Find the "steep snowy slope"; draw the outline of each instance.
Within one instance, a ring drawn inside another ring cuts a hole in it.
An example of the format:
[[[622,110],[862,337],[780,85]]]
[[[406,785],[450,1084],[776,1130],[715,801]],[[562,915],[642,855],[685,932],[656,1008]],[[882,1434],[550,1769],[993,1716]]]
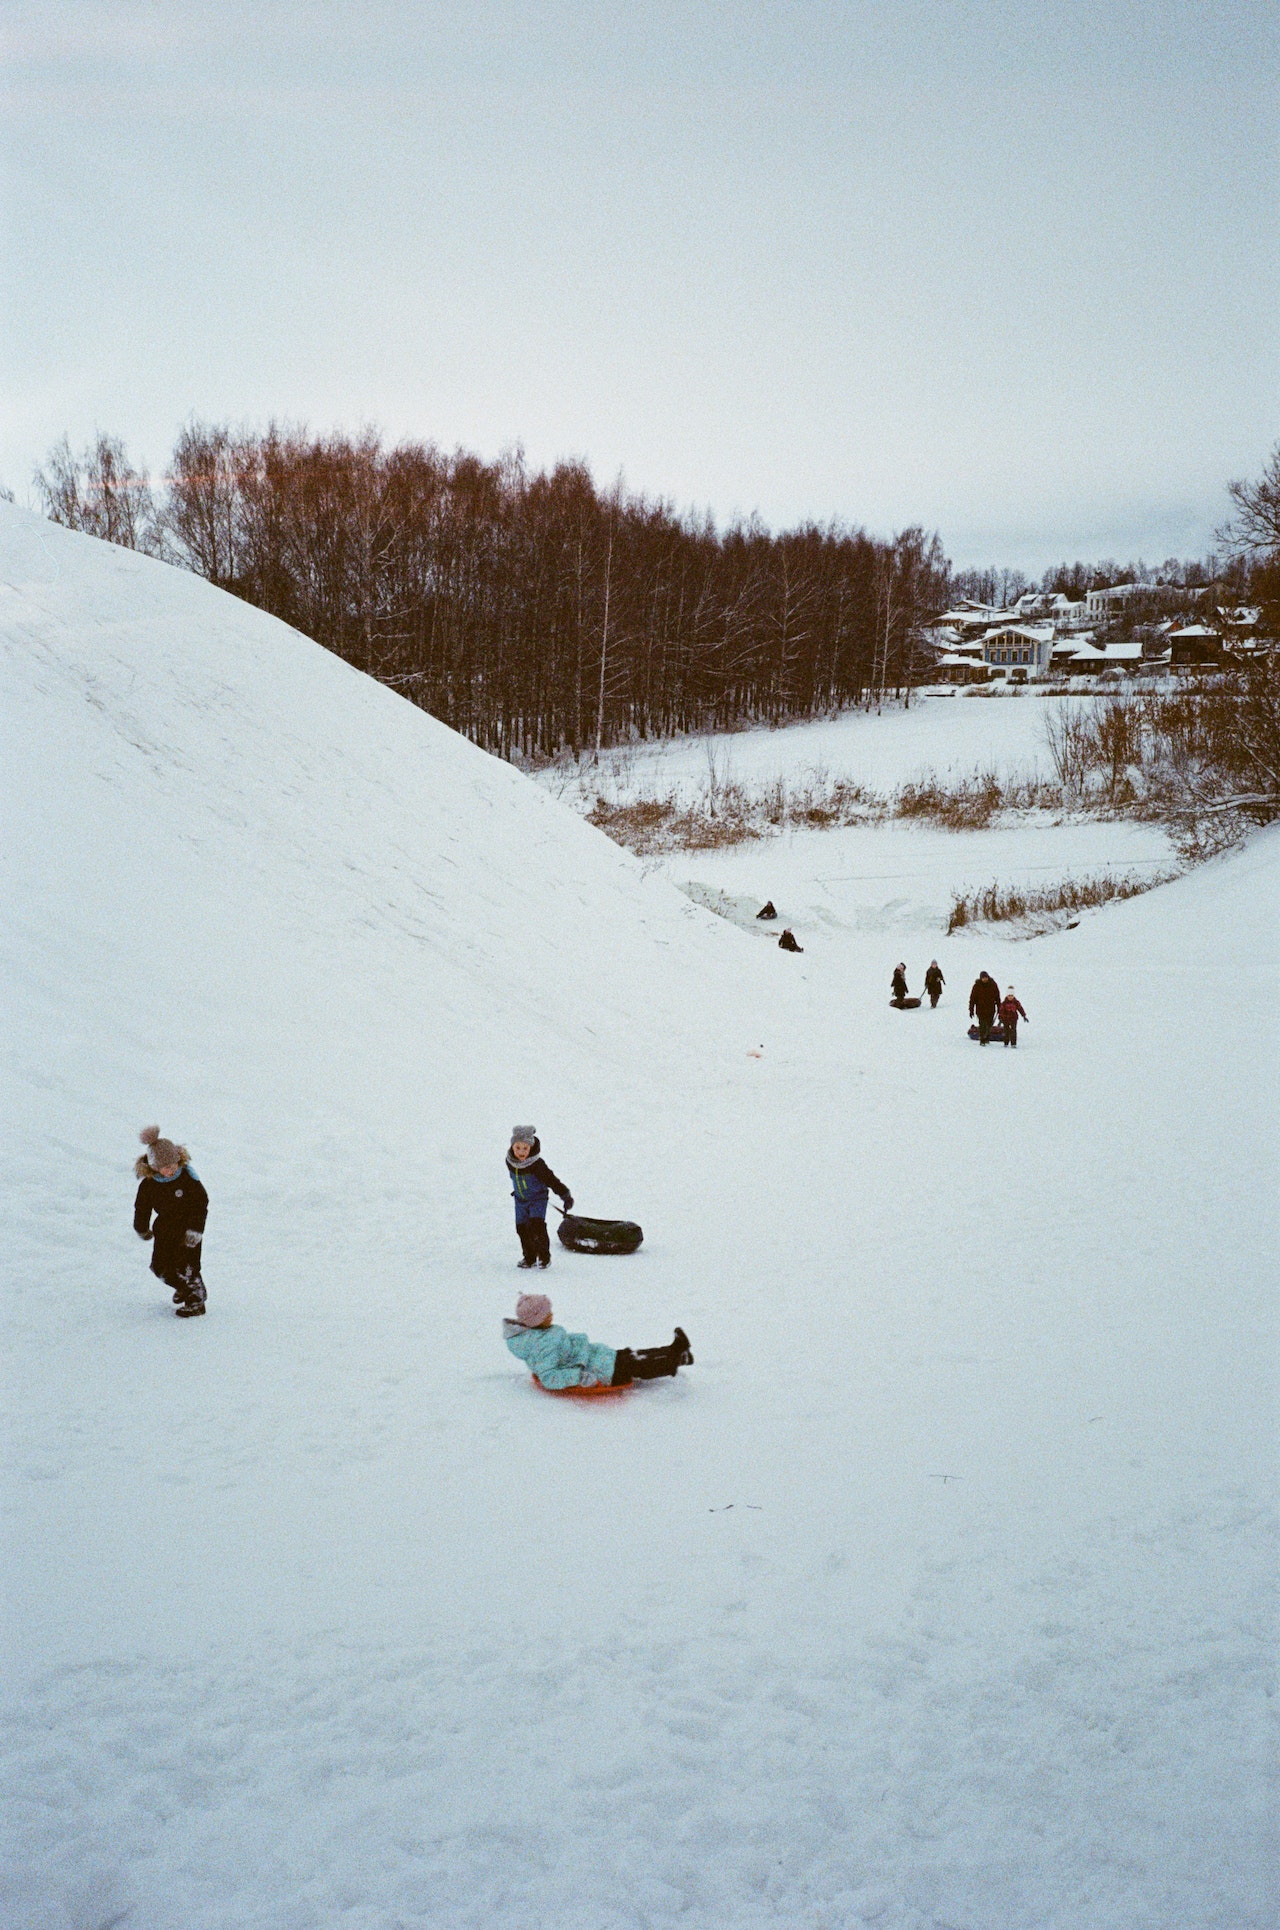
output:
[[[0,1919],[11,1930],[640,1930],[876,1924],[879,1930],[1269,1930],[1276,1917],[1266,1725],[1274,1576],[1276,978],[1280,840],[1270,833],[1231,859],[1033,945],[980,934],[931,939],[950,981],[938,1013],[890,1013],[883,934],[834,924],[794,960],[704,916],[525,782],[290,632],[190,578],[0,509],[0,635],[4,640],[5,1774]],[[698,1363],[678,1380],[593,1409],[540,1396],[501,1347],[497,1323],[520,1281],[501,1164],[506,1127],[530,1111],[584,1209],[636,1213],[647,1237],[634,1261],[555,1256],[556,1312],[604,1340],[646,1343],[687,1325]],[[211,1192],[208,1320],[175,1322],[130,1231],[132,1132],[150,1117],[187,1140]],[[963,994],[979,964],[1015,981],[1032,1018],[1018,1054],[978,1050],[964,1037]]]
[[[1,504],[7,801],[5,944],[16,1028],[11,1037],[33,1109],[17,1122],[33,1159],[36,1136],[57,1130],[77,1159],[116,1161],[121,1117],[155,1112],[202,1147],[235,1145],[277,1190],[308,1171],[317,1140],[373,1176],[395,1165],[438,1197],[445,1163],[481,1161],[512,1116],[532,1112],[551,1134],[558,1103],[597,1103],[626,1082],[629,1059],[664,1054],[673,996],[685,1011],[733,952],[731,937],[515,772],[277,622],[183,573],[69,533]],[[674,945],[693,965],[677,989],[661,962]]]

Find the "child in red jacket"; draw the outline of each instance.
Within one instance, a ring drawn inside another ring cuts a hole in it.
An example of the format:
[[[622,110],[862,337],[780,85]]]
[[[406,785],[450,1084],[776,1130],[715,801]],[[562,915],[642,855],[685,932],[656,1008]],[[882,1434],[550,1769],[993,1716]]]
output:
[[[998,1009],[1003,1030],[1004,1044],[1016,1048],[1017,1042],[1017,1029],[1019,1017],[1026,1021],[1027,1016],[1023,1007],[1015,995],[1013,986],[1009,984]]]

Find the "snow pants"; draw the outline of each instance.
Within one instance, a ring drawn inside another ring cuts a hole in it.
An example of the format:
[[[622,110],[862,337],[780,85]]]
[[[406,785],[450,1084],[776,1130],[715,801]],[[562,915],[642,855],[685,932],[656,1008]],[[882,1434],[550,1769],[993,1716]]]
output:
[[[979,1041],[983,1046],[989,1042],[995,1021],[995,1013],[984,1015],[981,1011],[976,1014],[979,1031]]]
[[[550,1264],[551,1253],[545,1217],[529,1217],[517,1219],[516,1228],[521,1245],[524,1264],[531,1266],[538,1262],[545,1266]]]
[[[1017,1048],[1017,1029],[1018,1021],[1016,1015],[1012,1018],[1004,1020],[1003,1024],[1004,1038],[1004,1046]]]
[[[673,1376],[677,1373],[681,1349],[673,1342],[664,1347],[634,1351],[624,1348],[617,1350],[616,1363],[611,1385],[616,1386],[627,1385],[634,1381]]]
[[[201,1273],[201,1252],[197,1247],[180,1265],[170,1264],[159,1269],[151,1268],[171,1290],[175,1301],[204,1302],[207,1296]]]

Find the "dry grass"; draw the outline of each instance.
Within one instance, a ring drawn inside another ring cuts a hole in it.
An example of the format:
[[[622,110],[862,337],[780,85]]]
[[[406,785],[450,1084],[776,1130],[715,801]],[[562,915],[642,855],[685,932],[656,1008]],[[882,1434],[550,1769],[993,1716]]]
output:
[[[791,782],[783,777],[754,789],[735,781],[707,780],[692,799],[673,791],[659,797],[613,798],[599,793],[590,798],[587,819],[616,841],[641,856],[676,850],[703,850],[721,848],[796,828],[818,828],[873,821],[886,815],[885,802],[846,779],[830,780],[818,772]]]
[[[1059,915],[1137,896],[1180,875],[1172,870],[1149,876],[1103,874],[1076,880],[1067,879],[1051,887],[1028,889],[1015,886],[1002,887],[996,882],[971,894],[956,892],[946,930],[948,934],[971,923],[1016,920],[1044,920],[1047,926],[1059,921]]]
[[[986,829],[1002,812],[1061,811],[1065,800],[1058,785],[1035,782],[1004,783],[989,769],[948,784],[929,773],[887,796],[869,791],[849,779],[831,779],[817,771],[792,780],[780,777],[758,787],[709,778],[693,797],[673,790],[662,796],[618,796],[600,792],[579,794],[589,821],[637,855],[720,848],[790,830],[882,822],[891,817],[928,821],[955,831]]]
[[[986,829],[998,815],[1009,811],[1062,810],[1064,801],[1060,786],[1036,781],[1003,782],[996,771],[988,769],[947,785],[939,782],[931,773],[899,788],[892,800],[892,813],[898,817],[924,819],[956,831]]]

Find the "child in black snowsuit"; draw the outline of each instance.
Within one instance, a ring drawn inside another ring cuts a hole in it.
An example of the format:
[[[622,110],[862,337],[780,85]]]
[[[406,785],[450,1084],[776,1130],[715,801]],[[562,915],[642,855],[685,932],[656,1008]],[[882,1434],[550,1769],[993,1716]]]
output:
[[[175,1312],[180,1318],[204,1315],[206,1294],[201,1272],[202,1242],[208,1208],[208,1193],[190,1166],[187,1149],[161,1137],[157,1125],[142,1129],[139,1136],[147,1151],[137,1162],[135,1170],[140,1182],[135,1201],[134,1228],[139,1237],[152,1242],[151,1270],[172,1289]]]
[[[891,981],[891,1003],[900,1006],[904,1004],[909,995],[904,963],[899,963],[894,970]]]
[[[926,972],[924,982],[926,992],[930,999],[931,1009],[936,1009],[945,981],[938,963],[935,959],[930,964]]]
[[[506,1164],[512,1184],[516,1227],[522,1250],[521,1268],[549,1267],[551,1258],[546,1219],[549,1190],[560,1195],[566,1213],[573,1208],[572,1195],[540,1156],[540,1146],[535,1127],[517,1125],[512,1131],[510,1148],[506,1156]]]

